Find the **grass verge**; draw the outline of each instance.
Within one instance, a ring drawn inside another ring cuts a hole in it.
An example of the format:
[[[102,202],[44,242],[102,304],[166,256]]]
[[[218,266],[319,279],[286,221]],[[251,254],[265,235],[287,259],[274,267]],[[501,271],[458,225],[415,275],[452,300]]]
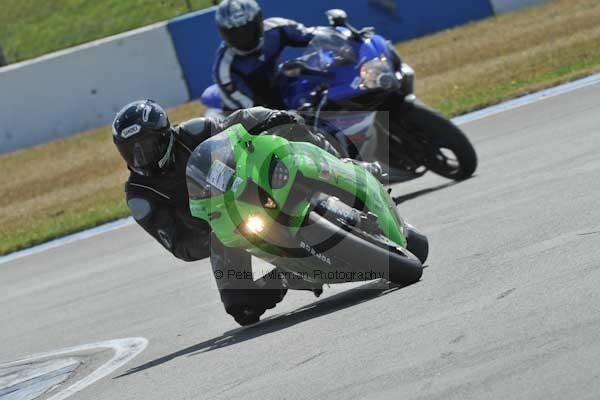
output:
[[[455,115],[496,103],[511,97],[522,95],[600,71],[600,2],[593,0],[556,0],[551,3],[471,24],[449,31],[404,43],[398,46],[401,53],[417,72],[417,92],[424,100],[450,115]]]
[[[549,4],[490,19],[400,44],[401,55],[417,70],[417,92],[423,100],[449,115],[456,115],[600,71],[600,3],[596,0],[556,0]],[[99,129],[38,147],[0,156],[0,169],[4,174],[0,195],[0,254],[4,254],[66,234],[107,222],[127,215],[122,186],[128,174],[112,142],[109,128]],[[170,110],[172,121],[180,121],[203,113],[199,103],[190,103]]]
[[[5,55],[9,63],[30,59],[47,53],[108,36],[174,17],[190,11],[205,8],[213,4],[210,0],[82,0],[0,0],[0,44],[4,49]]]
[[[4,168],[4,178],[0,187],[0,255],[50,240],[54,238],[95,226],[128,215],[128,211],[124,199],[124,183],[128,173],[120,156],[116,151],[112,142],[110,128],[105,127],[47,144],[0,156],[0,168]],[[193,115],[200,115],[204,112],[198,103],[190,103],[171,111],[170,115],[173,121],[181,121]]]

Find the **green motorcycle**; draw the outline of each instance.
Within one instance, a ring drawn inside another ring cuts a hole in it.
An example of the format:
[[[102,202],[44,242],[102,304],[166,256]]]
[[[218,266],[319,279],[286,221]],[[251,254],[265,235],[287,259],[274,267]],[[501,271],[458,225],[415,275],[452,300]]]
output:
[[[412,284],[420,280],[428,251],[427,238],[401,219],[388,192],[376,178],[358,165],[339,159],[314,145],[302,142],[292,142],[275,135],[250,135],[242,125],[235,125],[204,142],[195,149],[187,164],[187,181],[192,215],[208,222],[217,238],[226,246],[240,248],[278,267],[290,281],[290,277],[315,285],[383,279],[402,286]]]

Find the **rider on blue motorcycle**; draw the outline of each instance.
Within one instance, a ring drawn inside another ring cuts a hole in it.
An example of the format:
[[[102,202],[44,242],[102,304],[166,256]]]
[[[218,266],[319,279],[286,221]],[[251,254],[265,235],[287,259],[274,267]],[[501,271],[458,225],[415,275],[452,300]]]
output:
[[[213,70],[213,77],[220,89],[224,109],[230,111],[259,105],[282,109],[281,101],[272,87],[272,79],[275,74],[279,56],[286,47],[306,47],[313,38],[313,29],[291,20],[282,18],[270,18],[263,21],[261,9],[255,0],[224,0],[219,5],[216,14],[216,23],[223,42],[218,50]]]

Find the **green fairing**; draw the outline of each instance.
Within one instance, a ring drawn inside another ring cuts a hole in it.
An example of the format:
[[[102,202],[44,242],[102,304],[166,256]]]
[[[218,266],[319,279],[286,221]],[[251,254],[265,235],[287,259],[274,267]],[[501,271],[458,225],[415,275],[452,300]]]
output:
[[[310,180],[325,182],[352,194],[366,205],[367,209],[378,217],[378,224],[382,231],[388,238],[402,247],[406,247],[406,240],[403,234],[401,222],[386,190],[378,180],[364,169],[350,162],[345,162],[314,145],[302,142],[291,142],[278,136],[270,135],[251,136],[241,124],[229,128],[225,132],[230,140],[236,165],[234,174],[229,181],[229,186],[225,193],[202,200],[190,199],[190,208],[192,215],[209,222],[214,233],[225,246],[245,248],[252,253],[268,260],[275,250],[269,243],[252,244],[239,232],[238,227],[252,215],[261,216],[265,222],[264,231],[268,231],[271,224],[278,224],[276,220],[290,197],[299,173]],[[272,198],[277,205],[275,210],[242,201],[241,197],[250,179]],[[290,212],[288,207],[289,218],[286,227],[291,236],[295,236],[311,210],[310,199],[306,198],[300,201]],[[274,155],[288,168],[289,178],[284,186],[277,189],[271,188],[269,169]],[[232,183],[236,181],[240,182],[237,186]]]

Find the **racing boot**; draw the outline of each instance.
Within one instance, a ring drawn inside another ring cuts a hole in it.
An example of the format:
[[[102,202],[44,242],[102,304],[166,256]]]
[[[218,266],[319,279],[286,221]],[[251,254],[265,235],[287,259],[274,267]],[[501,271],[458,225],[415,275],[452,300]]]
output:
[[[251,256],[243,250],[226,248],[212,234],[211,241],[211,263],[218,290],[225,309],[240,325],[245,326],[258,322],[262,314],[268,309],[274,308],[285,297],[287,290],[279,276],[264,277],[254,282],[252,274]]]
[[[283,300],[287,292],[287,290],[280,279],[267,279],[265,284],[261,285],[260,280],[249,285],[241,289],[220,289],[219,292],[227,313],[231,315],[240,325],[244,326],[256,323],[267,310],[272,309]]]
[[[277,304],[283,300],[287,292],[287,289],[246,289],[245,291],[235,290],[225,290],[221,291],[221,297],[225,306],[226,312],[232,316],[239,325],[245,326],[257,323],[266,310],[274,308]]]

